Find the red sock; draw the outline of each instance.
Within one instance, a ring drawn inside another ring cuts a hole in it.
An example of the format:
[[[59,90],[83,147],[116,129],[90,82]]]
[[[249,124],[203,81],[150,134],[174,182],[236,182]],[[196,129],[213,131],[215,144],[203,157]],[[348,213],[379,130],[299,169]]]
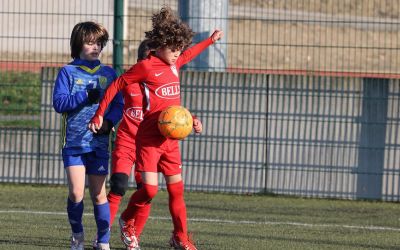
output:
[[[183,181],[182,181],[175,183],[171,184],[167,184],[167,188],[169,195],[169,207],[173,222],[174,226],[174,233],[176,234],[180,234],[187,235],[187,224],[186,205],[185,205],[183,193],[184,193],[184,186]]]
[[[113,222],[118,211],[119,207],[122,197],[122,196],[115,194],[111,192],[108,193],[107,198],[109,203],[110,211],[110,227],[112,226]]]
[[[129,202],[127,207],[121,215],[121,218],[125,221],[131,220],[136,218],[136,215],[139,209],[140,208],[144,207],[152,198],[154,198],[157,193],[158,189],[158,186],[154,185],[149,185],[143,182],[143,186],[134,193],[132,195]]]
[[[138,207],[138,209],[135,217],[135,221],[134,223],[137,235],[138,236],[140,236],[143,230],[148,218],[150,214],[151,207],[151,203],[147,203],[142,207]]]

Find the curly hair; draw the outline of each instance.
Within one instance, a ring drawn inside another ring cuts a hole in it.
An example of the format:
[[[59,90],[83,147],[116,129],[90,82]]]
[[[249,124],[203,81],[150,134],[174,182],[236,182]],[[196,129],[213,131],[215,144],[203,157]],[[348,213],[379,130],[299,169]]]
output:
[[[160,11],[152,16],[152,30],[145,32],[145,37],[153,41],[152,43],[152,47],[157,49],[160,48],[168,48],[172,50],[183,50],[189,46],[192,42],[192,39],[195,34],[190,27],[174,14],[170,7],[163,7]]]

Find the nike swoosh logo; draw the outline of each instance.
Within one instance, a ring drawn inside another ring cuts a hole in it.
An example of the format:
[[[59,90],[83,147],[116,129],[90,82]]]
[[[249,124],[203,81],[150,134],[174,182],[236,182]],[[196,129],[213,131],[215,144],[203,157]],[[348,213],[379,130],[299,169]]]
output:
[[[156,78],[157,77],[163,74],[165,72],[160,72],[162,73],[155,73]]]
[[[135,96],[139,96],[139,94],[131,93],[130,92],[130,96],[134,97]]]

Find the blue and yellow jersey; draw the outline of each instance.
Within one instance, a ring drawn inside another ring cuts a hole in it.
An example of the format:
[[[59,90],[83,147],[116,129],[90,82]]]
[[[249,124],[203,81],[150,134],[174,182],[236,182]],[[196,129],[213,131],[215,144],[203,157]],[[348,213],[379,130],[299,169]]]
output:
[[[108,86],[116,77],[115,71],[110,67],[101,64],[99,60],[93,61],[89,61],[76,59],[69,64],[63,67],[58,74],[55,84],[53,94],[53,106],[56,112],[63,114],[63,150],[63,154],[68,155],[84,153],[96,151],[108,153],[109,135],[97,135],[92,133],[88,128],[88,123],[98,108],[98,104],[90,104],[87,94],[87,90],[91,88],[99,88],[102,96]],[[123,110],[123,99],[120,92],[113,100],[104,118],[110,120],[115,126],[121,118]]]

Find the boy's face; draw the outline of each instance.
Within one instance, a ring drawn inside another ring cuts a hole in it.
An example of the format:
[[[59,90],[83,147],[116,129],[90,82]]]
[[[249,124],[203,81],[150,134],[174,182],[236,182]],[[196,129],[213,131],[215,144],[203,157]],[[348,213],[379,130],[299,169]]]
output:
[[[91,61],[98,60],[102,49],[101,44],[100,42],[85,42],[83,45],[80,55],[80,59]]]
[[[172,50],[169,48],[161,48],[157,50],[157,55],[164,61],[168,64],[171,65],[175,64],[175,63],[177,59],[181,53],[181,50]]]

